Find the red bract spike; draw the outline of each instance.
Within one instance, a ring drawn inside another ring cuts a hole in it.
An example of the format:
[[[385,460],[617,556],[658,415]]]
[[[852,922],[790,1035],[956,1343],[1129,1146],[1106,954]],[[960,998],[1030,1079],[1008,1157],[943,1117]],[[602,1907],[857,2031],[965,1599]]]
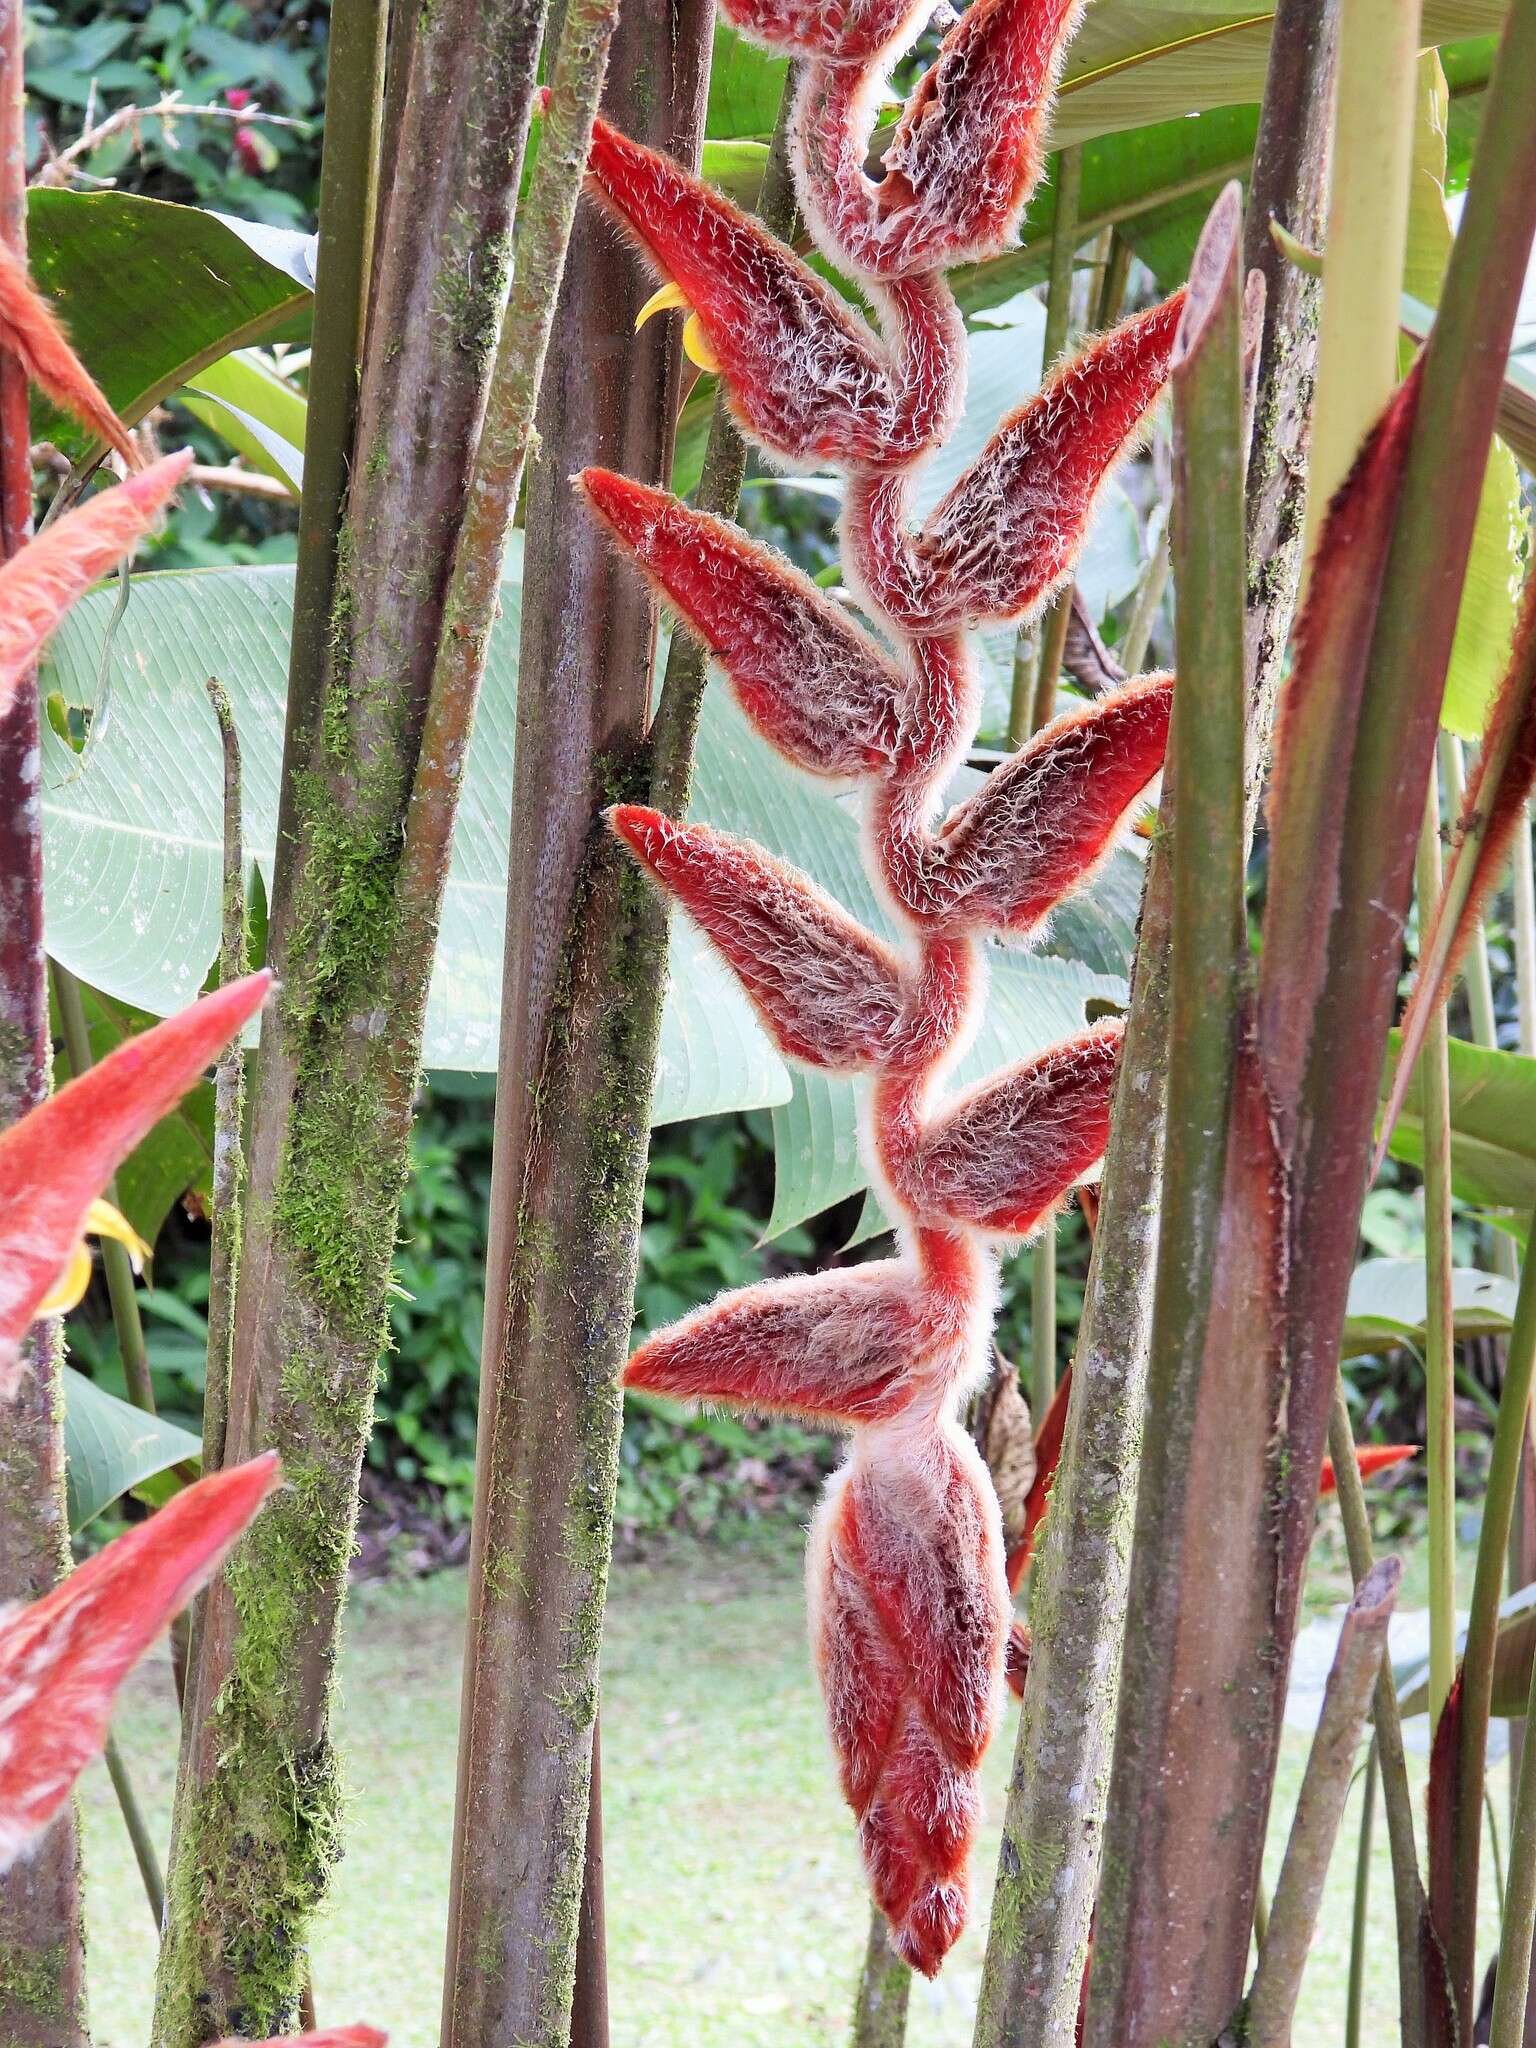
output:
[[[726,1294],[650,1338],[632,1356],[623,1375],[626,1386],[681,1398],[722,1402],[761,1412],[814,1416],[843,1427],[885,1419],[910,1404],[918,1390],[941,1391],[958,1383],[969,1367],[969,1332],[938,1328],[917,1264],[903,1257],[822,1274],[762,1283]]]
[[[911,633],[1003,622],[1028,616],[1072,570],[1099,488],[1134,440],[1167,379],[1170,358],[1186,294],[1182,289],[1160,305],[1129,319],[1060,367],[1036,396],[1005,420],[971,469],[957,482],[916,536],[906,531],[904,480],[886,474],[852,479],[842,521],[848,568],[874,604]]]
[[[798,872],[755,847],[702,826],[681,825],[646,807],[626,805],[608,811],[610,825],[707,935],[730,964],[775,1043],[789,1056],[829,1071],[858,1071],[878,1061],[901,1019],[903,987],[896,955]]]
[[[135,467],[139,459],[126,430],[69,343],[54,311],[36,290],[20,261],[9,247],[0,242],[0,345],[20,362],[30,382]]]
[[[1049,1406],[1035,1436],[1036,1472],[1025,1502],[1025,1520],[1019,1541],[1009,1553],[1006,1562],[1006,1574],[1010,1593],[1016,1591],[1031,1560],[1039,1528],[1045,1517],[1056,1472],[1059,1465],[1072,1384],[1073,1367],[1069,1364],[1058,1383]]]
[[[116,1689],[169,1621],[209,1578],[277,1482],[279,1462],[269,1454],[184,1489],[150,1519],[105,1547],[41,1600],[10,1613],[0,1624],[0,1866],[3,1871],[32,1843],[64,1803],[79,1773],[102,1747]]]
[[[816,1520],[810,1576],[814,1637],[844,1789],[859,1818],[861,1845],[877,1902],[890,1920],[895,1947],[914,1968],[933,1976],[963,1926],[968,1894],[966,1863],[978,1813],[976,1770],[999,1718],[1009,1617],[1003,1586],[1000,1519],[990,1482],[973,1445],[952,1422],[921,1435],[906,1428],[862,1433],[849,1466],[838,1476]]]
[[[73,602],[131,551],[167,504],[192,462],[192,450],[184,450],[161,460],[64,515],[30,541],[0,569],[0,710],[33,664],[44,642]]]
[[[88,1207],[126,1156],[181,1097],[265,999],[273,978],[263,971],[228,985],[122,1045],[0,1134],[0,1391],[14,1369],[18,1344],[80,1236]]]
[[[965,333],[951,297],[936,280],[907,280],[881,296],[881,308],[898,334],[894,357],[833,289],[753,220],[659,154],[634,143],[600,119],[594,130],[589,169],[592,188],[693,308],[726,383],[733,408],[746,434],[793,463],[910,463],[948,431],[963,395]]]
[[[1367,1445],[1358,1448],[1356,1456],[1362,1478],[1368,1479],[1378,1473],[1403,1463],[1417,1455],[1420,1447],[1416,1445]],[[1323,1499],[1332,1496],[1337,1490],[1336,1473],[1332,1458],[1325,1458],[1322,1464],[1318,1498]]]
[[[892,761],[905,683],[899,667],[849,615],[781,557],[751,540],[736,527],[692,510],[667,494],[599,469],[587,469],[579,480],[588,500],[670,604],[675,607],[724,667],[741,706],[771,745],[808,772],[841,778],[864,775]]]
[[[1051,1214],[1104,1151],[1123,1026],[1112,1021],[988,1079],[955,1101],[923,1133],[907,1183],[896,1190],[925,1221],[946,1220],[1011,1240],[1026,1236]]]
[[[387,2048],[389,2036],[382,2031],[367,2025],[354,2025],[311,2032],[295,2037],[275,2037],[261,2043],[252,2044],[252,2048]],[[232,2039],[216,2044],[214,2048],[246,2048],[246,2044]]]
[[[1051,723],[950,815],[936,839],[917,828],[894,785],[882,789],[874,827],[889,881],[912,916],[940,924],[946,930],[994,930],[1022,937],[1034,932],[1061,898],[1088,881],[1113,848],[1127,814],[1162,767],[1171,713],[1173,677],[1144,678]]]
[[[891,59],[921,27],[929,11],[929,0],[833,0],[829,6],[818,0],[720,0],[723,13],[745,35],[772,48],[844,63],[861,63],[882,55]]]
[[[809,65],[796,105],[796,163],[802,210],[819,244],[833,262],[885,279],[992,257],[1009,245],[1042,169],[1046,110],[1063,51],[1083,0],[974,0],[945,38],[936,60],[919,82],[883,155],[884,177],[876,184],[865,172],[878,103],[868,74],[847,65]]]
[[[1395,1070],[1382,1117],[1373,1174],[1379,1169],[1413,1076],[1431,1017],[1447,998],[1451,983],[1490,898],[1508,870],[1511,843],[1536,779],[1536,573],[1528,577],[1515,631],[1511,659],[1489,719],[1476,768],[1466,790],[1457,829],[1457,845],[1438,905],[1420,905],[1425,931],[1415,983],[1403,1017]]]

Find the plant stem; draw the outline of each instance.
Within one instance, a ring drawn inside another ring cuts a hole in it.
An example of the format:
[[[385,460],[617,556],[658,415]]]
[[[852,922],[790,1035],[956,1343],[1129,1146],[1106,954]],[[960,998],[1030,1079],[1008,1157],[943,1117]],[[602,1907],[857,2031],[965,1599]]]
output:
[[[1514,1319],[1506,1347],[1504,1383],[1493,1440],[1474,1583],[1462,1660],[1462,1700],[1455,1849],[1456,1869],[1452,1928],[1446,1931],[1452,1986],[1464,2010],[1469,2009],[1475,1954],[1475,1921],[1488,1722],[1491,1708],[1502,1582],[1536,1364],[1536,1258],[1524,1261]]]
[[[1074,147],[1057,152],[1055,174],[1056,198],[1043,345],[1043,366],[1048,375],[1066,348],[1071,329],[1073,266],[1078,240],[1078,219],[1082,172],[1081,149]],[[1016,746],[1051,719],[1070,616],[1070,583],[1056,598],[1042,620],[1038,671],[1032,679],[1016,662],[1009,718],[1010,745]]]
[[[1165,521],[1159,532],[1140,579],[1127,632],[1120,656],[1130,674],[1139,673],[1143,666],[1170,570],[1171,562],[1169,529]]]
[[[1430,1641],[1430,1723],[1434,1729],[1455,1675],[1455,1597],[1454,1334],[1451,1289],[1449,1087],[1446,1018],[1442,1004],[1429,1023],[1417,1071],[1425,1135],[1424,1188],[1426,1242],[1425,1257],[1427,1303],[1425,1352]],[[1417,889],[1422,930],[1426,929],[1442,887],[1438,783],[1432,774],[1417,859]]]
[[[635,337],[634,319],[650,290],[643,268],[590,208],[573,232],[536,420],[541,457],[529,474],[516,745],[469,1626],[442,2036],[445,2048],[514,2041],[554,2048],[569,2032],[621,1410],[617,1378],[628,1343],[666,944],[665,916],[597,818],[603,804],[645,795],[654,616],[643,587],[619,571],[567,480],[582,465],[601,462],[655,483],[669,474],[679,375],[674,323],[655,323]],[[611,55],[604,105],[642,141],[692,161],[703,133],[711,18],[702,1],[626,4]],[[593,377],[593,361],[613,363],[613,375]]]
[[[1371,1695],[1382,1666],[1388,1626],[1402,1576],[1401,1561],[1391,1556],[1375,1565],[1353,1595],[1338,1641],[1274,1897],[1269,1926],[1247,2008],[1246,2040],[1255,2048],[1289,2048],[1296,2002]]]
[[[1136,1904],[1142,1887],[1173,1889],[1164,1857],[1166,1809],[1191,1797],[1199,1811],[1225,1787],[1192,1790],[1203,1768],[1175,1725],[1174,1705],[1189,1683],[1169,1616],[1180,1590],[1200,1603],[1190,1535],[1226,1462],[1228,1434],[1249,1419],[1224,1385],[1219,1444],[1207,1377],[1232,1345],[1235,1295],[1219,1291],[1229,1140],[1246,1156],[1254,1112],[1250,1073],[1241,1060],[1246,1005],[1245,838],[1244,488],[1241,200],[1235,184],[1224,191],[1208,219],[1192,266],[1190,296],[1173,362],[1178,673],[1169,757],[1179,812],[1174,848],[1167,1131],[1147,1400],[1148,1428],[1141,1466],[1129,1600],[1138,1622],[1127,1634],[1087,2035],[1091,2048],[1129,2048],[1198,2034],[1213,1996],[1211,2036],[1232,2009],[1220,1968],[1199,1967],[1180,1943],[1184,1928],[1152,1925]],[[1250,1944],[1252,1883],[1233,1904],[1233,1965],[1239,1989]],[[1223,1689],[1228,1675],[1203,1638],[1204,1684]],[[1222,1628],[1240,1641],[1248,1616],[1225,1612]],[[1151,1985],[1140,1948],[1156,1943],[1160,1959]]]
[[[1401,293],[1408,213],[1419,41],[1419,0],[1342,0],[1338,49],[1332,168],[1326,230],[1328,285],[1322,300],[1304,547],[1309,557],[1329,501],[1350,470],[1368,425],[1380,412],[1397,384],[1397,311]]]
[[[24,678],[0,724],[0,1128],[47,1095],[51,1061],[42,884],[39,698],[31,676]],[[35,1849],[0,1878],[0,2038],[11,2048],[72,2048],[85,2038],[84,1953],[77,1825],[71,1801]],[[23,1368],[0,1430],[0,1603],[33,1600],[48,1591],[69,1567],[61,1398],[62,1326],[51,1320],[36,1324],[23,1343]],[[23,77],[24,7],[15,0],[0,15],[0,236],[19,259],[26,255],[25,131]],[[19,361],[0,349],[0,560],[10,560],[31,532],[32,483],[28,384]]]
[[[1520,2048],[1526,2037],[1526,2018],[1533,1945],[1536,1940],[1536,1759],[1528,1742],[1522,1756],[1510,1843],[1508,1886],[1502,1919],[1489,2048]],[[1534,1664],[1526,1714],[1526,1727],[1536,1726],[1536,1668]]]
[[[1409,1784],[1399,1702],[1390,1667],[1385,1665],[1378,1679],[1374,1703],[1375,1747],[1381,1780],[1393,1874],[1401,2008],[1404,2048],[1419,2048],[1425,2037],[1418,1949],[1425,1898],[1416,1845],[1413,1799]],[[1342,1379],[1336,1379],[1329,1425],[1329,1443],[1352,1578],[1357,1588],[1373,1568],[1374,1558],[1368,1511]]]
[[[905,2040],[912,1971],[891,1947],[887,1922],[877,1906],[872,1907],[866,1952],[861,1971],[849,2048],[901,2048]]]
[[[104,1744],[104,1759],[140,1874],[158,1939],[163,1922],[165,1901],[163,1879],[152,1835],[140,1805],[116,1736],[109,1733]]]
[[[210,1474],[222,1468],[225,1445],[244,1184],[245,1051],[238,1038],[224,1052],[215,1069],[214,1150],[211,1191],[211,1234],[207,1364],[203,1421],[203,1471]],[[221,985],[241,977],[248,969],[240,746],[230,701],[219,680],[210,676],[205,685],[219,726],[223,763],[223,821],[222,922],[219,970]]]
[[[1355,1877],[1344,2048],[1361,2048],[1364,1993],[1364,1979],[1369,1923],[1369,1886],[1379,1768],[1377,1744],[1373,1737],[1365,1765]]]

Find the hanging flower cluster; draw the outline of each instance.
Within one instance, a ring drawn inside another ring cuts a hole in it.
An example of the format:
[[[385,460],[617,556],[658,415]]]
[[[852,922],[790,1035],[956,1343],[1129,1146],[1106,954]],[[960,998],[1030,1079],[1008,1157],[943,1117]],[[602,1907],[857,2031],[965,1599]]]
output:
[[[957,1414],[987,1369],[1000,1248],[1040,1228],[1104,1151],[1120,1030],[1106,1024],[949,1098],[941,1085],[978,1012],[989,934],[1025,941],[1104,858],[1164,758],[1173,680],[1149,676],[1051,724],[946,816],[942,793],[976,731],[980,693],[968,629],[1031,617],[1070,574],[1099,486],[1135,436],[1166,377],[1182,294],[1095,340],[1002,423],[979,458],[920,526],[912,515],[914,472],[960,416],[965,332],[944,271],[1007,247],[1040,170],[1047,102],[1078,10],[1073,0],[974,0],[911,95],[873,181],[866,172],[875,113],[890,67],[927,15],[913,0],[722,0],[739,28],[802,61],[791,148],[802,213],[826,258],[854,277],[879,319],[878,333],[808,265],[705,185],[599,122],[589,163],[591,190],[662,275],[659,303],[687,307],[689,353],[718,369],[740,428],[782,464],[837,467],[846,477],[843,567],[879,639],[777,555],[663,493],[595,468],[579,479],[592,509],[722,667],[743,709],[769,744],[806,773],[862,787],[868,867],[906,936],[898,949],[864,929],[804,876],[751,844],[629,804],[609,813],[611,828],[724,955],[783,1053],[822,1071],[868,1077],[862,1124],[869,1163],[900,1242],[896,1258],[731,1292],[644,1343],[625,1371],[628,1386],[826,1420],[852,1435],[814,1524],[809,1572],[813,1637],[843,1789],[855,1813],[870,1884],[904,1958],[932,1975],[964,1925],[980,1763],[999,1717],[1010,1609],[999,1511],[986,1471]]]

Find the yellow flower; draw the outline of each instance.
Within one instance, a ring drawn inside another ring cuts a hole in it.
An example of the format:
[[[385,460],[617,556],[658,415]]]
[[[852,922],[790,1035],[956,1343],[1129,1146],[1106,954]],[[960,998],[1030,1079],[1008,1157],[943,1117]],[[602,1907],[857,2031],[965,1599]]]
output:
[[[692,311],[686,298],[676,282],[669,282],[656,291],[641,309],[635,320],[636,333],[654,315],[665,311],[687,309],[690,315],[683,329],[682,342],[685,355],[700,369],[707,372],[719,372],[719,362],[711,349],[697,314]]]
[[[143,1263],[152,1256],[151,1248],[117,1209],[98,1197],[89,1205],[82,1233],[60,1274],[36,1311],[39,1316],[64,1314],[82,1299],[90,1281],[92,1265],[90,1252],[85,1241],[85,1233],[116,1240],[127,1247],[135,1272],[142,1271]]]

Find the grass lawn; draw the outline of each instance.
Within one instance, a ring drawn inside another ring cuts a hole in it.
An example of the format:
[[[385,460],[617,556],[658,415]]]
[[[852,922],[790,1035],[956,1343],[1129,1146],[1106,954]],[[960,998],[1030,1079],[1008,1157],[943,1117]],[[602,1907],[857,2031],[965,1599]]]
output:
[[[849,1820],[835,1789],[804,1639],[798,1536],[782,1535],[734,1550],[679,1544],[657,1562],[616,1569],[604,1666],[604,1764],[610,1964],[615,2048],[802,2048],[843,2042],[868,1919]],[[364,1587],[354,1598],[341,1679],[341,1737],[353,1807],[348,1849],[315,1939],[314,1972],[320,2020],[370,2019],[391,2029],[393,2048],[433,2048],[437,2037],[465,1590],[461,1573],[412,1584]],[[99,2048],[145,2048],[155,1935],[103,1768],[84,1780],[94,2036]],[[1342,2041],[1358,1786],[1325,1901],[1295,2034],[1296,2048]],[[167,1665],[159,1658],[127,1694],[116,1726],[143,1800],[163,1842],[172,1785],[173,1713]],[[985,1934],[980,1910],[937,1984],[914,1987],[911,2048],[968,2044]],[[1365,2041],[1395,2040],[1396,1990],[1386,1833],[1377,1819]],[[975,1861],[979,1901],[989,1892],[1015,1719],[1012,1714],[987,1766],[989,1825]],[[1306,1736],[1286,1731],[1267,1874],[1272,1885],[1305,1758]],[[1486,1882],[1487,1955],[1496,1936],[1491,1874]],[[1504,1813],[1504,1766],[1495,1772],[1494,1799]],[[1333,1574],[1322,1566],[1317,1598],[1334,1592]]]

